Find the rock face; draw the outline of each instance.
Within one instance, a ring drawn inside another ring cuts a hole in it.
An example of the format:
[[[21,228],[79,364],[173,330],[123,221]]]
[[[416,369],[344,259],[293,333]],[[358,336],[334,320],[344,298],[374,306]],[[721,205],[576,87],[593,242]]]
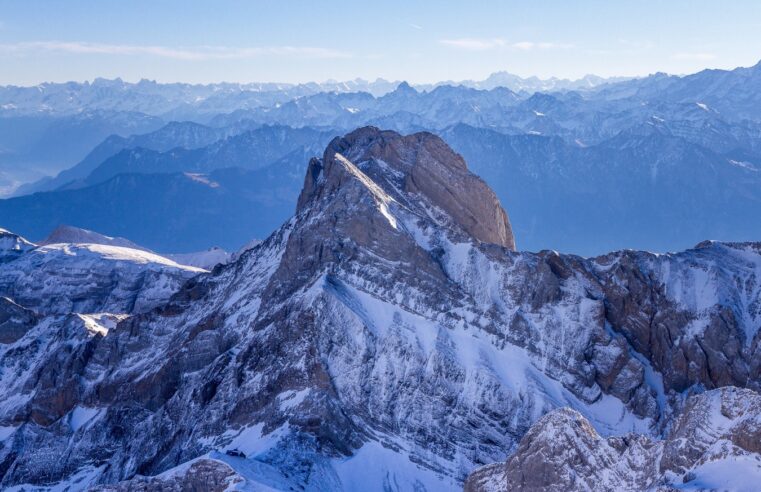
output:
[[[438,209],[445,214],[474,239],[483,242],[496,244],[514,250],[515,243],[509,221],[496,196],[481,179],[469,172],[463,158],[452,151],[440,138],[426,132],[405,136],[389,131],[381,131],[372,127],[366,127],[334,140],[329,144],[322,160],[311,161],[304,189],[299,199],[299,208],[305,206],[315,193],[315,180],[321,178],[329,182],[320,188],[322,195],[334,192],[347,179],[357,175],[345,162],[359,163],[369,178],[400,206],[416,209]]]
[[[557,409],[541,418],[522,439],[516,451],[506,463],[494,464],[476,470],[465,483],[466,492],[591,490],[600,491],[635,490],[672,490],[685,487],[693,489],[756,490],[761,476],[761,459],[758,452],[761,439],[761,395],[751,390],[726,387],[690,397],[665,439],[656,441],[644,436],[632,434],[605,438],[599,435],[587,419],[577,412],[568,408]]]
[[[33,326],[38,319],[34,312],[19,305],[7,297],[0,297],[0,344],[9,344],[14,342],[23,337],[27,332],[29,327]]]
[[[239,449],[247,458],[223,459],[251,487],[316,490],[458,490],[469,472],[482,465],[506,460],[535,422],[554,409],[569,406],[588,421],[586,439],[634,432],[655,437],[671,427],[689,391],[733,385],[759,387],[759,305],[761,254],[758,244],[710,244],[669,256],[627,251],[591,259],[551,252],[516,253],[509,223],[493,194],[438,138],[426,133],[406,136],[365,127],[330,143],[322,158],[311,160],[295,216],[267,239],[242,253],[237,260],[189,279],[177,293],[151,310],[119,318],[57,312],[34,324],[19,340],[0,348],[1,388],[9,396],[0,407],[0,425],[7,429],[0,448],[0,485],[111,484],[133,480],[136,485],[200,457],[224,456],[226,450]],[[84,299],[90,295],[87,276],[73,276]],[[21,306],[46,305],[31,294]],[[44,264],[30,263],[27,272],[43,269]]]
[[[184,492],[188,491],[221,492],[233,489],[236,485],[244,481],[243,477],[239,476],[230,466],[220,461],[208,459],[198,459],[179,470],[172,470],[156,477],[136,477],[131,480],[113,485],[103,485],[94,487],[92,491],[107,492],[146,492],[158,490],[166,492]]]

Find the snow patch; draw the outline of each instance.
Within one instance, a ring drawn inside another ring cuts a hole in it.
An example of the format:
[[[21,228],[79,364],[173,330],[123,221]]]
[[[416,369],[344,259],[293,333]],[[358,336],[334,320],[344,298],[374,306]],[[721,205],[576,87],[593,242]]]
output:
[[[44,261],[52,261],[61,256],[78,256],[95,260],[101,259],[115,261],[122,261],[145,265],[155,264],[200,272],[206,272],[203,269],[181,265],[169,259],[150,252],[118,246],[94,244],[77,244],[59,243],[42,246],[34,250],[35,255],[41,255]]]
[[[69,422],[72,431],[75,432],[84,427],[96,419],[100,415],[101,409],[80,406],[76,406],[70,413]]]
[[[263,434],[264,423],[259,423],[255,425],[246,427],[236,432],[229,430],[222,435],[226,437],[234,434],[233,438],[225,447],[226,450],[237,449],[245,453],[247,457],[253,457],[266,451],[275,446],[280,439],[287,433],[288,429],[287,425],[278,428],[267,434]]]
[[[0,426],[0,442],[4,441],[5,440],[13,434],[18,428],[17,426]]]
[[[751,163],[747,161],[739,161],[731,159],[727,160],[731,165],[752,171],[757,172],[758,172],[758,169]]]
[[[387,448],[375,441],[367,443],[350,458],[335,462],[333,466],[345,491],[357,490],[382,492],[407,490],[424,491],[459,490],[462,486],[451,477],[441,475],[427,468],[419,467],[410,460],[408,453],[404,453]]]
[[[278,399],[280,403],[279,407],[281,411],[289,410],[297,407],[301,404],[311,391],[311,388],[306,388],[299,391],[290,390],[285,392],[278,395]]]
[[[391,215],[389,208],[389,204],[396,201],[391,197],[386,192],[349,160],[339,153],[335,153],[336,160],[343,165],[345,169],[362,183],[372,194],[381,213],[388,221],[393,228],[397,230],[397,221],[395,217]]]
[[[198,173],[193,173],[185,172],[184,175],[191,180],[208,186],[211,188],[218,188],[220,185],[216,182],[209,179],[207,175],[202,174]]]
[[[93,335],[100,334],[98,335],[106,336],[111,329],[115,328],[118,323],[130,316],[126,314],[98,313],[94,314],[76,314],[83,322],[86,329]]]
[[[761,462],[758,455],[747,454],[738,456],[730,456],[721,459],[709,461],[698,466],[692,470],[695,478],[684,484],[674,485],[679,490],[719,490],[741,492],[757,492],[761,483]]]

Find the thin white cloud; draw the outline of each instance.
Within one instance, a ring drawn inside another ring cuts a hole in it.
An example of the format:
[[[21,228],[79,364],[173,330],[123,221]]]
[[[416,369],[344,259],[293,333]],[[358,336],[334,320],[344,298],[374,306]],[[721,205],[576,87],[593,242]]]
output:
[[[36,41],[6,44],[0,44],[0,53],[20,55],[42,52],[52,52],[76,54],[133,55],[144,55],[181,60],[192,61],[238,59],[252,58],[269,55],[284,56],[295,56],[311,58],[347,58],[352,56],[348,53],[320,47],[298,46],[239,47],[209,46],[202,46],[187,48],[178,48],[163,46],[137,45],[51,41]]]
[[[701,53],[677,53],[671,56],[673,59],[678,60],[701,61],[708,61],[716,59],[718,57],[714,54],[710,53]]]
[[[439,41],[441,44],[452,47],[462,49],[479,51],[482,50],[488,50],[503,47],[507,44],[505,40],[498,38],[485,39],[483,38],[458,38],[456,39],[443,39]]]
[[[410,23],[409,26],[410,27],[417,30],[423,30],[423,27],[419,25],[414,23]]]
[[[482,51],[500,49],[508,49],[524,51],[535,50],[562,49],[567,49],[574,46],[566,44],[547,42],[534,42],[530,41],[510,42],[502,38],[457,38],[455,39],[442,39],[438,43],[455,48],[474,51]]]
[[[511,46],[516,49],[523,50],[532,50],[537,49],[541,50],[560,49],[568,49],[573,47],[573,45],[567,44],[556,43],[548,42],[535,42],[524,41],[520,42],[514,43]]]
[[[631,49],[636,50],[647,50],[655,48],[657,46],[654,42],[647,40],[642,41],[630,40],[621,38],[618,39],[618,43]]]

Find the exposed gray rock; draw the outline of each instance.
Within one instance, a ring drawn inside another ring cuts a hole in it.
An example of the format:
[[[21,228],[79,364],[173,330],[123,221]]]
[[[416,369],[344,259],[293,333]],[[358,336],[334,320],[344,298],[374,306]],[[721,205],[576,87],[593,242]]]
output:
[[[38,317],[32,311],[20,306],[7,297],[0,297],[0,344],[9,344],[14,342],[23,337],[29,329],[33,327],[36,322]]]
[[[645,436],[631,434],[618,437],[603,438],[582,415],[569,408],[558,409],[544,416],[523,437],[516,451],[507,462],[489,465],[474,471],[464,484],[467,492],[522,491],[607,491],[630,490],[675,490],[686,485],[691,489],[756,490],[761,471],[761,461],[758,444],[761,440],[761,395],[751,390],[725,387],[691,397],[666,438],[662,440],[653,440]]]
[[[390,196],[405,206],[414,207],[438,208],[474,239],[515,249],[515,243],[506,212],[502,208],[495,194],[480,178],[469,172],[463,158],[454,152],[439,137],[426,132],[405,136],[389,131],[381,131],[373,127],[367,127],[355,131],[344,137],[335,139],[329,144],[321,161],[311,161],[304,188],[299,200],[299,208],[303,207],[312,196],[315,189],[315,180],[324,179],[329,182],[320,187],[323,195],[332,193],[343,184],[343,165],[336,165],[336,154],[358,165],[363,172]]]
[[[228,465],[220,461],[209,459],[199,459],[179,470],[173,470],[166,474],[155,477],[136,477],[128,481],[112,485],[103,485],[94,487],[90,490],[102,492],[146,492],[160,490],[164,492],[221,492],[229,490],[245,480]]]

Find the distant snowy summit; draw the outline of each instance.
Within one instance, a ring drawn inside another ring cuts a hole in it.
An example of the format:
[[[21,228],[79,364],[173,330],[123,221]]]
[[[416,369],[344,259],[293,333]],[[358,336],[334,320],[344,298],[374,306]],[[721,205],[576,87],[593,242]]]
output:
[[[137,111],[147,114],[159,116],[175,113],[180,116],[192,107],[196,111],[213,113],[285,103],[295,98],[325,93],[365,93],[379,97],[396,90],[402,82],[385,80],[381,78],[371,81],[358,78],[348,81],[309,82],[300,84],[282,83],[221,83],[209,84],[161,83],[144,79],[134,84],[117,78],[112,80],[99,78],[91,82],[44,83],[32,87],[0,86],[0,114],[16,115],[37,113],[72,114],[84,111]],[[605,84],[629,80],[623,77],[606,78],[590,75],[577,80],[554,78],[542,79],[534,76],[525,78],[505,72],[497,72],[482,80],[447,81],[412,85],[418,90],[431,90],[439,86],[448,85],[490,90],[501,86],[515,92],[533,93],[538,92],[592,89]]]
[[[40,251],[51,252],[57,249],[71,251],[70,247],[74,245],[99,245],[119,248],[112,251],[121,253],[112,256],[138,259],[142,258],[148,261],[169,262],[184,266],[193,267],[206,270],[210,270],[219,264],[224,264],[251,248],[261,241],[253,239],[238,251],[232,254],[218,247],[212,247],[207,250],[198,252],[175,254],[164,254],[156,253],[125,238],[108,236],[91,230],[67,225],[60,225],[43,240],[35,244],[18,235],[4,229],[0,229],[0,262],[9,261],[28,251],[42,247]],[[105,248],[88,248],[93,251],[108,252]]]
[[[43,245],[62,243],[86,243],[125,247],[138,250],[149,251],[148,249],[140,246],[127,239],[119,237],[111,237],[96,232],[81,228],[65,225],[61,225],[53,231],[42,241],[38,244]]]

